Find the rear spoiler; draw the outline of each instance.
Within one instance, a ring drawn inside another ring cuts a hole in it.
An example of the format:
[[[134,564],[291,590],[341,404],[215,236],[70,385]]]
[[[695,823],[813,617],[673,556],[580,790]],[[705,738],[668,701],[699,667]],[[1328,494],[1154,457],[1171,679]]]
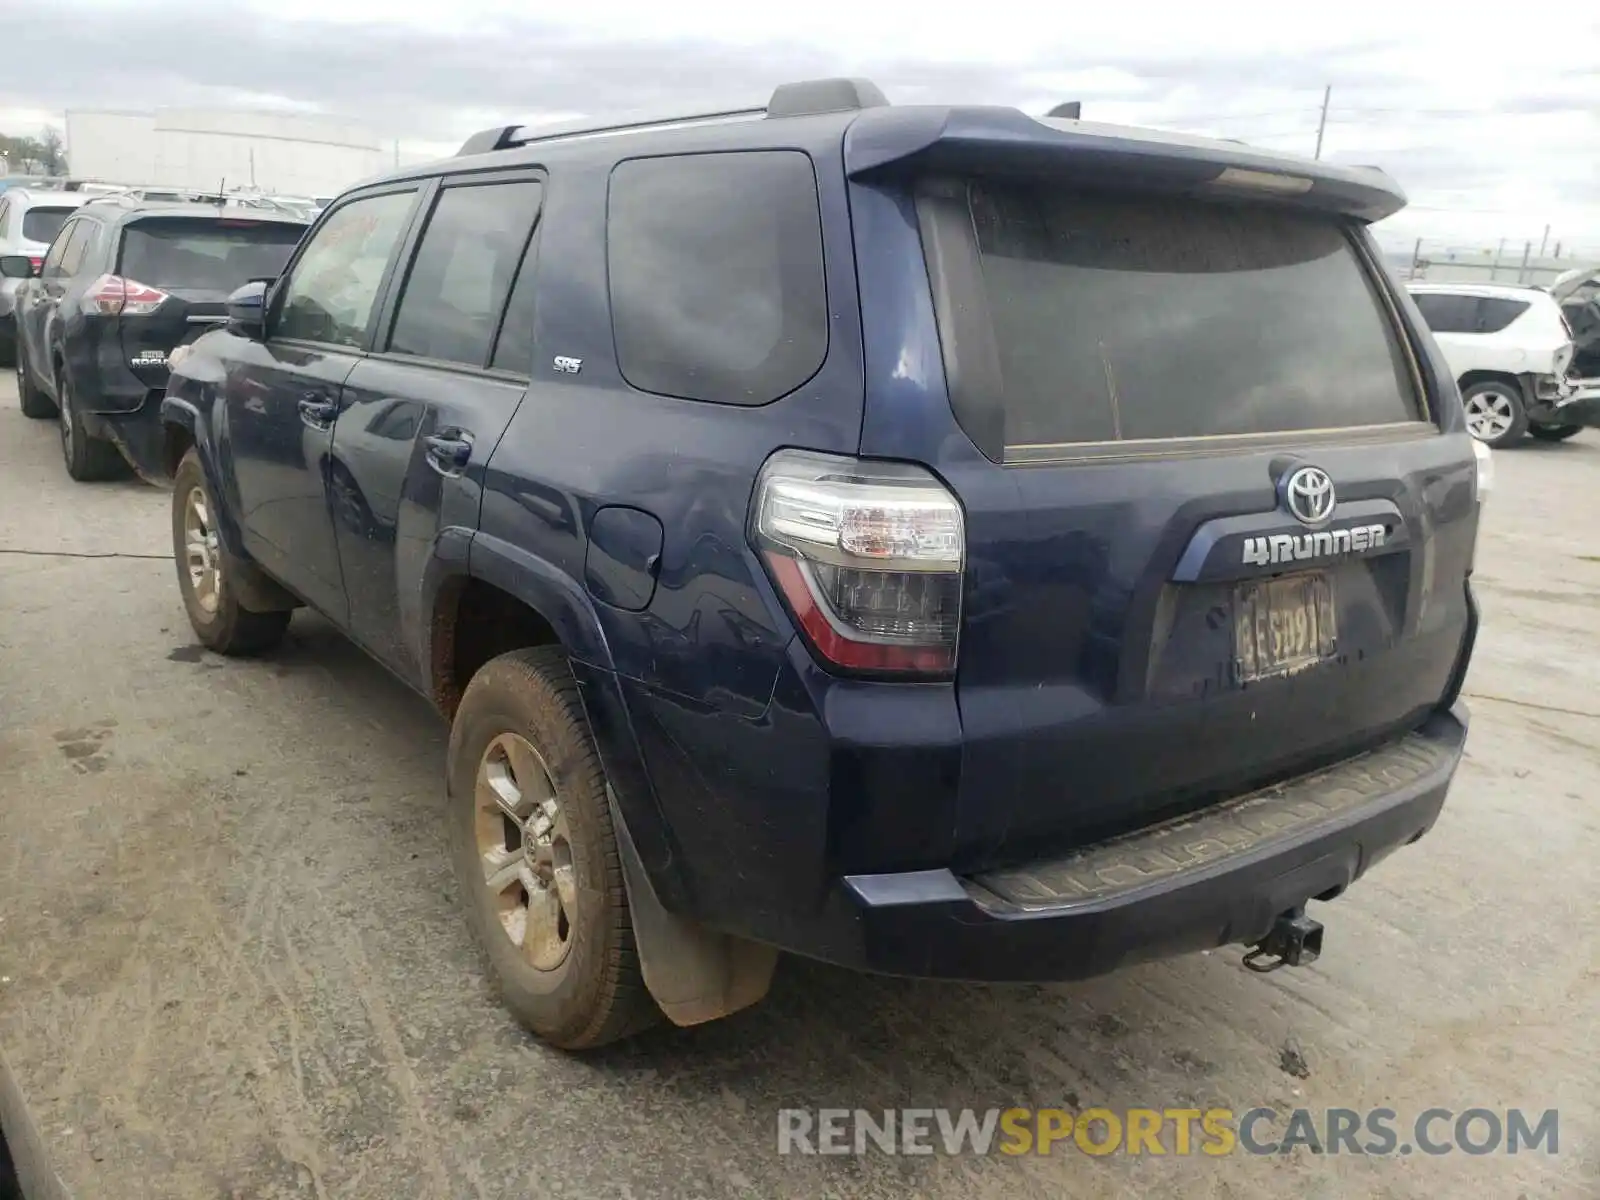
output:
[[[964,173],[1054,180],[1064,183],[1286,203],[1375,223],[1404,208],[1407,198],[1390,176],[1375,167],[1346,167],[1258,150],[1241,144],[1160,131],[1055,118],[1036,118],[1010,107],[910,107],[867,109],[849,125],[844,142],[845,171],[852,178],[913,174]]]

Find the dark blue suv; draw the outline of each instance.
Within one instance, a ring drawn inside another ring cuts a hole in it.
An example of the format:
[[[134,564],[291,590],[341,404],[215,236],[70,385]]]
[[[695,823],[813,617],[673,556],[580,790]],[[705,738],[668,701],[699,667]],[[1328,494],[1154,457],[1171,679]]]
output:
[[[1382,269],[1366,226],[1404,204],[1385,175],[1216,143],[983,107],[891,107],[870,83],[832,79],[780,86],[764,109],[573,132],[487,130],[451,159],[356,187],[323,212],[278,280],[234,294],[228,323],[179,356],[162,409],[181,592],[199,638],[223,654],[268,650],[301,604],[316,608],[450,719],[451,848],[471,916],[510,1008],[551,1043],[593,1047],[665,1015],[681,1025],[726,1015],[765,994],[779,949],[879,972],[976,980],[1067,980],[1153,957],[1236,942],[1258,970],[1314,958],[1322,929],[1305,911],[1432,826],[1463,748],[1465,716],[1456,703],[1477,623],[1468,583],[1489,463],[1466,433],[1458,394],[1412,304]]]

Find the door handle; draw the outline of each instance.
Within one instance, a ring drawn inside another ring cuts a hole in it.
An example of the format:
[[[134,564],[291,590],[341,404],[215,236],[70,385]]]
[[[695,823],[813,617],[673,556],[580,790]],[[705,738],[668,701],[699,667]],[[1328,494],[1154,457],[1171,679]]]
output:
[[[298,408],[302,421],[311,428],[321,431],[325,431],[331,428],[339,413],[338,404],[314,393],[309,393],[299,400]]]
[[[448,429],[436,434],[424,436],[425,456],[430,466],[446,476],[459,475],[468,464],[473,450],[473,437],[464,430]]]

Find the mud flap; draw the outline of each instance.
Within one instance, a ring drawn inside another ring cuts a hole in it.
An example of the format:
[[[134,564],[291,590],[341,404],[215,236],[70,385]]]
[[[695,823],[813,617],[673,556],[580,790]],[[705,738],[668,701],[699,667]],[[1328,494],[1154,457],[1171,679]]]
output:
[[[656,896],[609,784],[606,795],[620,856],[644,982],[662,1012],[677,1026],[691,1026],[724,1017],[760,1001],[768,993],[778,954],[777,948],[717,932],[665,910]]]

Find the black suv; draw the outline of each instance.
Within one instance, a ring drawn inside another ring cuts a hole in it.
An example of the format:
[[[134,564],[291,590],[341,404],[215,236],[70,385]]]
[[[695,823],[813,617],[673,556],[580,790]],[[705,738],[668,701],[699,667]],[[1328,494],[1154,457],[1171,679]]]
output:
[[[290,215],[221,206],[163,203],[112,194],[81,206],[62,227],[39,265],[24,255],[0,257],[0,274],[27,280],[16,298],[17,380],[22,410],[32,418],[59,416],[63,453],[69,473],[76,480],[100,479],[122,471],[124,456],[135,465],[160,461],[159,405],[168,377],[168,354],[224,320],[224,300],[248,280],[278,276],[306,225]]]
[[[1469,578],[1489,460],[1466,433],[1459,395],[1414,307],[1383,269],[1366,227],[1404,204],[1385,175],[1211,142],[981,107],[893,107],[867,82],[830,80],[780,86],[764,109],[589,131],[487,130],[451,160],[396,173],[343,194],[316,222],[280,280],[235,295],[227,328],[205,335],[177,365],[163,406],[180,592],[200,640],[225,654],[267,651],[301,603],[321,611],[452,721],[447,772],[452,853],[471,918],[512,1010],[554,1044],[592,1047],[665,1014],[680,1025],[726,1015],[765,994],[779,949],[886,973],[985,980],[1061,980],[1204,947],[1240,942],[1258,970],[1314,958],[1322,929],[1305,911],[1432,826],[1462,752],[1466,718],[1456,702],[1476,628]]]

